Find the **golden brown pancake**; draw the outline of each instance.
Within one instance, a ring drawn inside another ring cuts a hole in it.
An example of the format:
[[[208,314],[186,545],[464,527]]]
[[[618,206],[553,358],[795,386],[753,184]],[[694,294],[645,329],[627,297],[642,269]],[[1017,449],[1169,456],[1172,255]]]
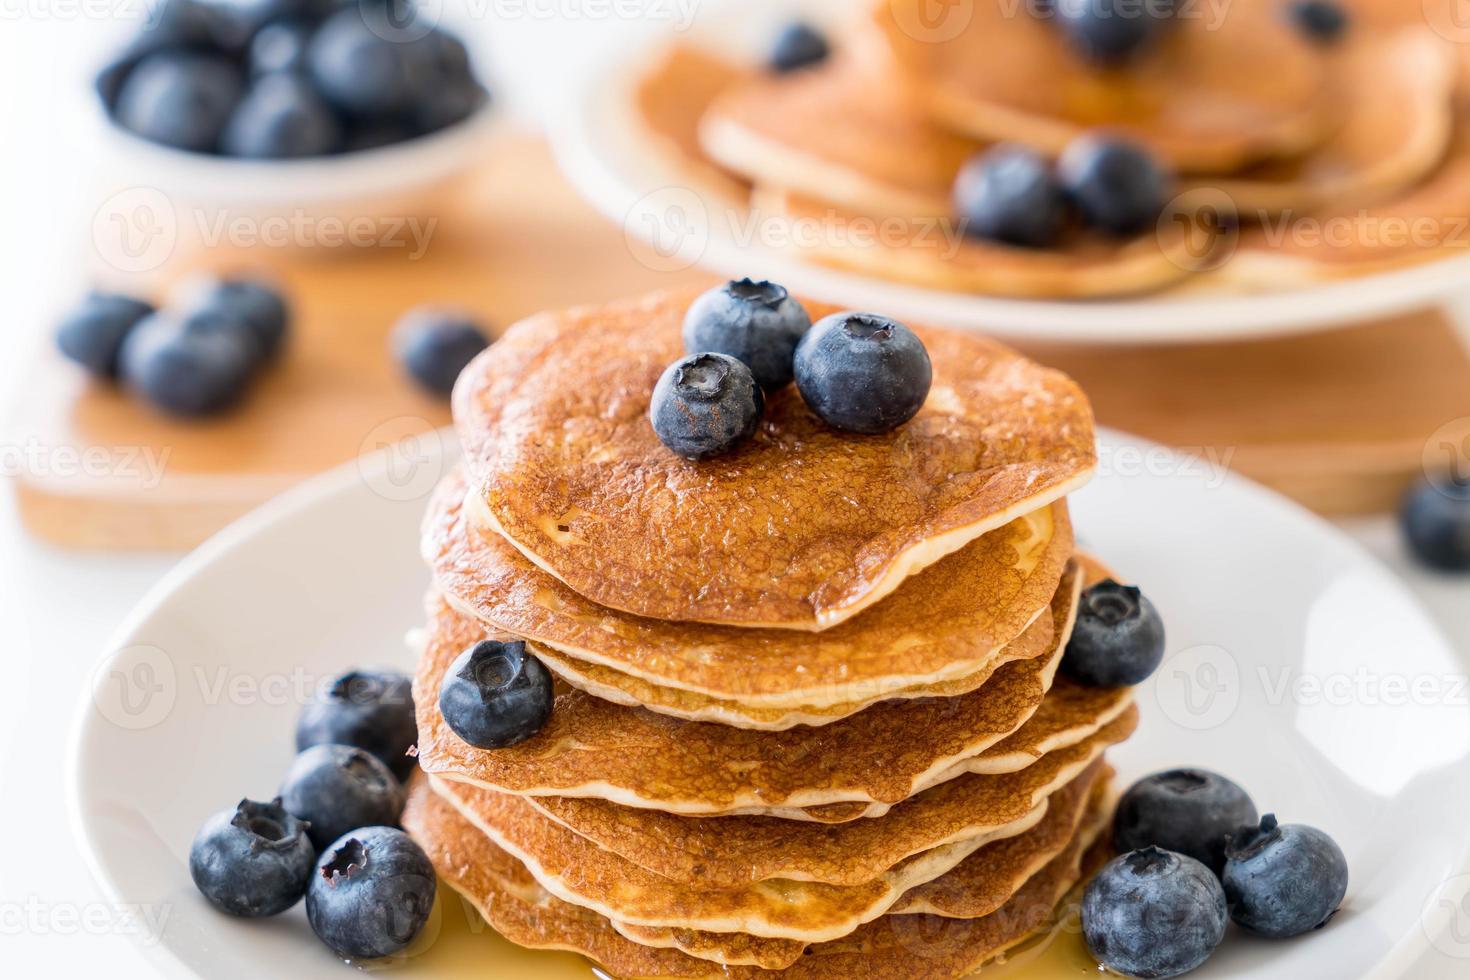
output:
[[[1111,821],[1108,782],[1112,773],[1104,764],[1098,764],[1049,798],[1045,814],[1039,823],[1024,833],[983,846],[953,871],[906,894],[894,911],[929,911],[913,907],[912,895],[927,890],[953,898],[950,907],[961,905],[976,910],[973,915],[949,917],[977,918],[995,911],[1030,879],[1081,835],[1083,847],[1089,846]],[[784,968],[803,955],[805,947],[799,941],[753,937],[736,933],[710,933],[696,930],[633,926],[613,921],[614,928],[636,942],[662,948],[676,948],[697,957],[728,965],[758,965],[770,969]],[[962,882],[950,882],[963,868],[966,874]]]
[[[1127,241],[1079,231],[1057,249],[1029,249],[964,235],[958,223],[949,220],[891,218],[875,222],[778,187],[759,187],[752,194],[752,206],[764,220],[789,231],[771,236],[776,246],[815,262],[867,275],[937,289],[1023,298],[1087,299],[1142,293],[1161,289],[1213,264],[1218,237],[1200,235],[1185,223],[1169,222]]]
[[[1466,252],[1470,247],[1470,97],[1462,95],[1457,98],[1454,133],[1447,154],[1433,173],[1404,192],[1367,206],[1327,207],[1303,213],[1291,212],[1242,231],[1234,257],[1215,274],[1235,286],[1283,288],[1385,272]]]
[[[826,630],[892,593],[905,579],[994,529],[1056,501],[1086,482],[1096,465],[1091,410],[1072,381],[979,336],[917,327],[935,367],[928,402],[912,420],[889,434],[862,437],[832,430],[810,414],[793,385],[771,396],[755,438],[726,456],[695,463],[676,456],[660,443],[646,417],[651,391],[664,369],[684,354],[679,330],[695,290],[535,316],[514,326],[465,370],[455,390],[455,415],[471,474],[497,530],[537,564],[597,604],[657,619]],[[814,320],[835,308],[808,303]]]
[[[1301,157],[1266,162],[1237,175],[1196,179],[1185,189],[1211,189],[1227,194],[1244,220],[1257,220],[1264,215],[1369,202],[1407,187],[1433,171],[1442,160],[1451,138],[1454,120],[1452,95],[1458,70],[1453,48],[1432,32],[1422,28],[1381,35],[1361,31],[1341,52],[1334,55],[1338,89],[1333,95],[1341,103],[1340,123],[1329,140]]]
[[[433,778],[429,785],[496,844],[516,857],[548,892],[619,922],[631,925],[732,932],[811,943],[834,940],[886,912],[911,888],[941,876],[988,843],[1029,831],[1045,817],[1047,798],[1076,779],[1086,777],[1089,790],[1102,766],[1096,765],[1102,744],[1096,753],[1054,773],[1056,783],[1039,796],[1000,801],[996,810],[1021,811],[1014,819],[981,827],[977,818],[957,811],[944,816],[944,822],[969,824],[966,837],[919,849],[917,843],[937,826],[939,803],[921,803],[925,819],[891,814],[890,836],[862,832],[868,822],[827,834],[819,846],[831,848],[831,839],[846,835],[856,863],[876,870],[876,875],[849,885],[777,876],[726,889],[670,881],[604,849],[537,812],[523,799]],[[765,819],[760,831],[766,848],[790,852],[792,864],[804,858],[820,863],[818,851],[803,851],[806,841],[791,836],[785,823]],[[718,829],[710,824],[762,818],[725,818],[719,821],[685,819],[691,835],[708,838]],[[735,863],[734,850],[715,847],[706,860]],[[945,800],[945,808],[957,808],[958,798]]]
[[[860,928],[841,941],[816,945],[787,971],[775,974],[748,967],[723,967],[673,950],[649,948],[620,936],[607,919],[526,884],[526,869],[458,815],[453,808],[420,785],[411,794],[402,822],[426,850],[446,883],[473,903],[491,926],[512,942],[531,948],[570,950],[581,953],[620,978],[687,978],[701,980],[888,980],[899,975],[911,980],[954,980],[1019,942],[1054,919],[1055,907],[1082,878],[1083,843],[1081,839],[1032,878],[996,914],[971,921],[958,928],[943,918],[919,915],[887,916]]]
[[[727,704],[712,706],[718,716],[743,709],[781,709],[753,718],[750,727],[778,729],[797,723],[828,723],[912,688],[919,694],[938,693],[936,685],[965,680],[959,693],[977,687],[1004,661],[1041,656],[1055,635],[1033,634],[1026,645],[1017,640],[1038,622],[1055,594],[1072,551],[1072,532],[1063,501],[1038,510],[988,534],[909,579],[893,595],[864,614],[823,632],[743,630],[725,626],[657,621],[612,611],[585,599],[527,559],[497,534],[466,520],[461,506],[463,483],[453,475],[439,488],[426,520],[422,546],[438,587],[455,607],[483,621],[488,627],[530,640],[553,668],[569,659],[600,665],[658,687],[701,694]],[[669,695],[638,702],[677,715],[700,712],[700,702]]]
[[[726,199],[743,201],[747,192],[745,185],[703,157],[697,138],[699,122],[706,108],[719,94],[750,76],[751,71],[694,45],[671,44],[662,52],[638,81],[634,94],[634,119],[663,158],[674,161],[677,170],[700,186]]]
[[[758,185],[779,186],[864,215],[913,218],[952,215],[951,190],[960,166],[983,145],[934,126],[901,86],[874,69],[871,60],[849,51],[837,53],[828,63],[802,72],[758,75],[729,86],[714,99],[699,124],[699,146],[707,156]]]
[[[1055,155],[1081,133],[1096,126],[1116,129],[1147,145],[1182,173],[1227,173],[1260,160],[1303,152],[1322,138],[1329,119],[1327,59],[1321,48],[1301,35],[1280,13],[1280,0],[1241,0],[1179,19],[1159,34],[1159,44],[1119,69],[1097,69],[1071,50],[1055,25],[1006,0],[982,0],[944,7],[936,18],[926,0],[884,0],[876,5],[873,19],[915,95],[945,127],[985,140],[1015,140]],[[1224,14],[1218,19],[1208,16],[1215,8]]]

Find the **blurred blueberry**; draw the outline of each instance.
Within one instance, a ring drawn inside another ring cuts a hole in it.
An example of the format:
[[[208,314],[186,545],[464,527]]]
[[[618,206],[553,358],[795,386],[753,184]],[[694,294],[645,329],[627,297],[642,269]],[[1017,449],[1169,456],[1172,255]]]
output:
[[[1405,497],[1399,513],[1401,529],[1413,555],[1427,566],[1444,571],[1457,572],[1470,571],[1470,477],[1457,480],[1447,475],[1421,480]]]
[[[240,98],[243,88],[242,73],[233,63],[221,57],[187,52],[164,51],[145,57],[129,75],[118,92],[116,118],[123,127],[150,141],[186,150],[209,153],[217,151],[220,138]]]
[[[797,22],[786,26],[777,37],[770,54],[769,63],[775,71],[784,73],[818,64],[830,57],[830,46],[825,36],[809,24]]]
[[[233,114],[221,137],[221,150],[227,156],[255,159],[279,159],[321,156],[334,152],[341,144],[343,131],[333,110],[316,92],[306,79],[287,73],[273,73],[260,78],[248,90]]]
[[[450,395],[458,377],[471,360],[489,345],[490,341],[480,326],[463,314],[429,308],[420,308],[409,312],[394,330],[393,342],[396,355],[408,374],[426,390],[439,395]]]
[[[64,317],[58,328],[56,338],[58,347],[65,356],[84,367],[94,376],[106,379],[116,378],[119,366],[119,356],[124,340],[135,325],[154,311],[150,304],[128,296],[94,291]]]
[[[209,415],[231,408],[243,398],[260,357],[259,348],[243,331],[230,329],[226,322],[207,318],[181,319],[166,313],[156,313],[139,322],[127,336],[120,354],[120,374],[127,384],[156,407],[168,413],[185,417]]]

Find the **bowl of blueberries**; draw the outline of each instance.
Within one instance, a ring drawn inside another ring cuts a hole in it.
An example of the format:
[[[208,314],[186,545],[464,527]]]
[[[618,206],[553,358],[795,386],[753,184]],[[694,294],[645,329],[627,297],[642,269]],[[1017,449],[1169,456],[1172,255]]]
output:
[[[490,97],[464,41],[438,23],[437,13],[410,0],[158,0],[133,36],[111,53],[94,79],[104,124],[108,181],[122,187],[146,186],[166,193],[175,206],[222,208],[253,216],[303,213],[343,217],[424,213],[430,195],[473,165],[490,120]]]

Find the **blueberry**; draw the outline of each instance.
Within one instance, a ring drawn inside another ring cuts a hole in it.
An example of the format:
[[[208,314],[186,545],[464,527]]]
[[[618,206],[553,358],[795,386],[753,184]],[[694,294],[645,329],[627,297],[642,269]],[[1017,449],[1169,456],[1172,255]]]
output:
[[[1081,910],[1083,935],[1094,958],[1109,970],[1132,978],[1175,978],[1201,965],[1222,941],[1227,923],[1226,896],[1217,877],[1199,861],[1151,846],[1113,859],[1097,873],[1084,891]]]
[[[282,804],[288,812],[308,822],[310,839],[317,848],[322,848],[343,834],[358,827],[396,824],[405,802],[401,785],[382,761],[361,749],[349,745],[321,744],[310,747],[297,756],[288,770],[281,788]]]
[[[1221,775],[1201,769],[1178,769],[1150,775],[1138,781],[1123,796],[1117,806],[1114,822],[1114,848],[1121,853],[1152,845],[1194,858],[1219,875],[1224,867],[1226,839],[1241,827],[1255,824],[1259,815],[1249,796],[1240,786]]]
[[[217,29],[214,7],[194,0],[166,0],[152,8],[138,33],[107,61],[96,77],[94,87],[105,106],[111,111],[116,108],[118,96],[126,80],[137,64],[150,55],[167,50],[190,50],[201,53],[212,53],[217,47]]]
[[[1222,878],[1234,922],[1268,938],[1289,938],[1324,926],[1338,909],[1347,891],[1348,867],[1344,853],[1331,837],[1316,828],[1299,824],[1279,825],[1274,815],[1266,814],[1257,828],[1247,828],[1232,839],[1226,850],[1227,859]]]
[[[687,353],[715,352],[733,357],[745,364],[764,391],[773,392],[790,383],[793,377],[792,360],[796,346],[811,324],[807,311],[778,284],[744,278],[709,290],[696,299],[687,311],[683,325],[683,341]]]
[[[932,383],[932,367],[925,346],[907,326],[893,319],[870,313],[850,312],[830,315],[817,322],[802,338],[793,357],[796,385],[809,408],[828,425],[841,430],[869,434],[886,432],[910,420],[923,405]]]
[[[397,357],[409,375],[425,389],[435,394],[449,395],[462,371],[491,341],[477,323],[462,314],[422,307],[409,313],[400,321],[394,332],[394,344]]]
[[[385,763],[399,780],[406,780],[417,764],[408,753],[417,740],[417,728],[410,679],[403,674],[385,671],[353,670],[339,675],[304,708],[298,719],[295,744],[298,752],[319,744],[350,745],[367,751]]]
[[[371,28],[358,9],[348,9],[335,14],[324,23],[313,38],[307,52],[307,67],[321,94],[330,102],[349,115],[368,117],[412,112],[419,91],[418,86],[428,46],[407,29],[375,23]]]
[[[449,727],[469,745],[486,749],[505,748],[532,738],[545,727],[553,709],[554,693],[551,675],[535,657],[527,653],[524,642],[484,640],[464,651],[450,667],[442,681],[439,694],[439,708]]]
[[[241,330],[215,329],[207,319],[181,320],[166,313],[157,313],[138,323],[125,339],[120,355],[120,374],[125,382],[156,407],[168,413],[183,416],[206,416],[232,407],[242,400],[259,359],[259,350]]]
[[[436,132],[466,119],[483,106],[488,97],[485,89],[474,76],[466,47],[461,40],[436,28],[416,43],[421,48],[419,73],[415,86],[415,105],[411,114],[414,125],[419,133]]]
[[[784,73],[823,63],[830,56],[831,48],[825,36],[809,24],[797,22],[787,25],[779,34],[770,52],[769,63],[773,70]]]
[[[251,77],[257,78],[276,73],[304,73],[306,66],[306,52],[315,28],[310,22],[295,20],[281,20],[266,25],[257,32],[251,41],[248,53],[248,66]]]
[[[290,317],[288,304],[279,289],[267,282],[251,279],[205,279],[195,283],[187,290],[180,307],[191,314],[212,313],[235,320],[245,326],[259,348],[263,361],[279,355],[289,329]]]
[[[267,804],[246,800],[242,800],[235,809],[223,811],[209,818],[192,841],[189,860],[190,874],[197,888],[216,908],[234,916],[257,917],[274,915],[289,909],[304,895],[314,867],[316,852],[308,838],[304,822],[284,810],[279,799]]]
[[[1027,148],[1002,144],[971,158],[960,170],[953,189],[954,202],[969,234],[1014,245],[1041,248],[1053,246],[1061,233],[1066,215],[1066,199],[1048,161]]]
[[[1078,138],[1066,148],[1058,162],[1058,174],[1065,192],[1088,225],[1111,235],[1124,236],[1136,234],[1154,226],[1166,205],[1169,182],[1164,170],[1148,151],[1126,140],[1098,135],[1087,135]]]
[[[283,159],[322,156],[336,151],[343,141],[343,130],[333,110],[316,92],[306,80],[289,74],[279,73],[265,76],[252,85],[240,102],[221,136],[221,152],[228,156],[251,159]]]
[[[1444,476],[1424,480],[1407,494],[1400,509],[1400,522],[1404,536],[1413,554],[1426,565],[1444,571],[1470,572],[1470,478],[1460,479]]]
[[[437,884],[434,868],[421,847],[402,831],[386,827],[365,827],[344,835],[325,849],[308,886],[306,898],[306,913],[313,931],[324,944],[343,957],[367,959],[393,955],[406,949],[427,922],[434,901]]]
[[[65,316],[58,327],[56,338],[58,347],[65,356],[84,367],[93,375],[100,378],[116,378],[119,366],[119,356],[123,343],[133,326],[154,311],[150,304],[127,296],[93,291],[80,304]]]
[[[1095,687],[1114,687],[1138,684],[1152,674],[1162,660],[1165,641],[1164,625],[1155,607],[1136,587],[1124,586],[1109,579],[1090,587],[1083,593],[1075,625],[1061,664],[1062,672],[1080,683]]]
[[[1329,43],[1337,41],[1349,27],[1349,17],[1345,9],[1338,3],[1331,0],[1294,0],[1287,5],[1286,12],[1291,22],[1303,34],[1314,41]]]
[[[413,138],[418,135],[417,130],[402,120],[395,118],[370,120],[357,120],[349,121],[347,134],[343,146],[343,152],[357,152],[374,149],[399,143]]]
[[[747,366],[733,357],[719,353],[700,353],[687,356],[671,365],[661,375],[652,394],[649,410],[650,422],[660,441],[674,453],[691,460],[702,460],[729,452],[754,435],[761,421],[765,400],[762,390]]]
[[[189,52],[165,51],[145,57],[129,75],[118,93],[116,116],[121,125],[147,140],[185,150],[208,153],[217,151],[220,137],[241,95],[243,83],[239,68],[221,57]]]
[[[1054,0],[1058,25],[1070,46],[1085,58],[1101,65],[1116,65],[1128,60],[1149,46],[1173,15],[1174,3],[1159,0]]]

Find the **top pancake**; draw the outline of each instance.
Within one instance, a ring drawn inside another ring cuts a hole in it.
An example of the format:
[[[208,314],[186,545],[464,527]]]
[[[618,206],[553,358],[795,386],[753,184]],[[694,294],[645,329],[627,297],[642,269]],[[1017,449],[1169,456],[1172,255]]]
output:
[[[535,316],[516,325],[466,369],[455,390],[455,415],[470,470],[494,529],[575,592],[603,606],[657,619],[816,630],[839,624],[881,599],[912,575],[986,533],[1078,489],[1096,466],[1091,408],[1074,382],[984,338],[917,327],[935,368],[928,401],[915,418],[892,433],[867,437],[834,431],[814,418],[792,385],[768,398],[763,424],[753,439],[727,456],[696,463],[677,457],[659,442],[646,416],[652,390],[663,369],[683,355],[681,322],[697,291],[689,290]],[[813,321],[838,309],[808,302]]]
[[[1224,173],[1266,158],[1301,152],[1322,138],[1329,116],[1326,55],[1282,17],[1280,0],[1237,0],[1218,8],[1199,5],[1160,32],[1157,44],[1120,68],[1100,70],[1074,52],[1051,20],[1028,15],[1024,4],[1007,0],[981,0],[947,7],[936,20],[925,0],[884,0],[873,18],[918,97],[945,126],[981,139],[1019,141],[1055,155],[1086,129],[1103,126],[1123,131],[1147,145],[1182,173]]]

